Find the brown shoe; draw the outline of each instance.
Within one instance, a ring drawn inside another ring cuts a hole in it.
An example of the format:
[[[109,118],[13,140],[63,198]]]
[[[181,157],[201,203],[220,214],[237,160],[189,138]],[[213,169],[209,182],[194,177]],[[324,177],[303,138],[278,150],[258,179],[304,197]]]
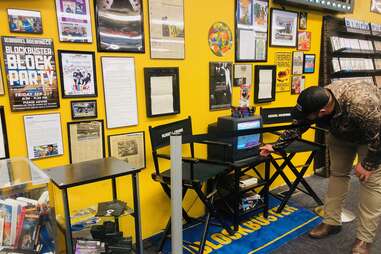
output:
[[[336,234],[340,232],[341,230],[341,226],[339,225],[331,225],[323,223],[322,223],[309,232],[309,236],[312,238],[319,239],[326,237],[332,234]]]
[[[352,250],[352,254],[369,254],[370,252],[370,244],[364,241],[356,239],[355,244],[353,246]]]

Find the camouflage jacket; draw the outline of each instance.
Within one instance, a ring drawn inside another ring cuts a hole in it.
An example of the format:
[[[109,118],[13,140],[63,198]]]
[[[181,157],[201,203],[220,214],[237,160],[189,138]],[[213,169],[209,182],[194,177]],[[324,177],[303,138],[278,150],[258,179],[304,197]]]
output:
[[[366,170],[376,170],[381,163],[381,144],[380,140],[381,118],[381,93],[376,86],[363,82],[334,82],[336,83],[324,87],[333,94],[335,99],[335,109],[333,115],[328,119],[326,119],[326,124],[331,134],[338,138],[357,144],[368,144],[368,152],[365,158],[361,163]],[[273,146],[274,150],[281,150],[297,138],[301,137],[302,134],[309,129],[309,126],[312,122],[306,120],[294,122],[298,124],[306,123],[310,124],[285,131]]]

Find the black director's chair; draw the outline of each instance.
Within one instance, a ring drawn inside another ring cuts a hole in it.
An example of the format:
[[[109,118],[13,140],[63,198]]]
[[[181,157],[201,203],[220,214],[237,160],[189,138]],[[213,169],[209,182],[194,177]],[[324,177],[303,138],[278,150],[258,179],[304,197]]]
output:
[[[275,196],[281,200],[281,203],[277,210],[278,214],[282,211],[294,192],[298,190],[312,197],[319,206],[324,204],[304,178],[304,176],[313,159],[317,152],[326,149],[324,145],[302,139],[297,139],[287,146],[281,154],[279,158],[276,158],[270,154],[270,161],[276,170],[269,180],[269,187],[280,175],[290,189],[282,194],[284,195],[277,195]],[[284,107],[280,108],[266,108],[268,109],[261,108],[261,115],[263,120],[263,124],[271,124],[288,123],[292,122],[291,111],[292,107]],[[309,156],[304,164],[300,166],[295,166],[292,161],[293,157],[298,153],[302,153],[304,152],[310,152]],[[292,182],[291,181],[284,171],[286,167],[290,168],[291,172],[295,175],[296,179]],[[279,135],[282,133],[276,132],[272,134]],[[300,183],[304,188],[299,187]],[[282,163],[278,163],[278,161],[283,161]],[[316,130],[322,130],[321,128]]]
[[[171,193],[170,185],[171,181],[170,176],[170,169],[161,170],[159,159],[169,160],[171,158],[165,148],[169,148],[170,142],[170,133],[181,133],[183,137],[182,140],[183,145],[189,146],[190,152],[190,157],[182,157],[182,171],[183,179],[182,183],[183,189],[183,199],[188,190],[192,189],[196,192],[201,201],[204,205],[206,210],[206,214],[204,222],[204,227],[200,241],[200,245],[195,246],[200,249],[198,253],[202,254],[204,249],[209,225],[215,225],[223,227],[229,234],[234,235],[233,231],[224,221],[218,212],[214,205],[214,199],[217,192],[217,183],[229,168],[226,163],[197,158],[194,155],[194,143],[202,143],[206,144],[213,141],[195,141],[192,137],[192,130],[191,117],[186,118],[186,119],[154,127],[149,127],[155,171],[152,175],[153,180],[159,182],[167,196],[170,197]],[[163,249],[165,241],[170,235],[171,224],[169,219],[160,242],[158,250],[159,252]],[[183,208],[182,214],[183,218],[186,222],[201,222],[197,219],[191,218]],[[204,183],[208,183],[208,192],[203,192],[202,188]],[[220,224],[211,223],[211,217],[215,217]],[[184,241],[185,244],[192,245],[196,244]]]

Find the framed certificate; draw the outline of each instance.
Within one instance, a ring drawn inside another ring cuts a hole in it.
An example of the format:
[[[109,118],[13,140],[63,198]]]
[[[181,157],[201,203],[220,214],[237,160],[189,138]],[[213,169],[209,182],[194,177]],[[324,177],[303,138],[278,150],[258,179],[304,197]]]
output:
[[[262,103],[271,102],[275,100],[276,80],[276,75],[277,69],[275,65],[264,65],[262,66],[259,65],[255,66],[255,76],[254,99],[254,103]]]

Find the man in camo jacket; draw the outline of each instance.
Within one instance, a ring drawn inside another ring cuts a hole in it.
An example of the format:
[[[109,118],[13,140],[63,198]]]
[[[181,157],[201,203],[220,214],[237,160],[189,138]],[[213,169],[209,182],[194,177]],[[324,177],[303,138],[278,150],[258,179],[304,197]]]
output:
[[[336,82],[325,87],[310,87],[304,90],[298,97],[297,104],[293,110],[292,115],[298,127],[285,131],[276,143],[264,145],[261,149],[260,155],[267,156],[273,152],[281,151],[285,147],[308,130],[312,123],[318,122],[328,127],[327,146],[330,156],[330,173],[329,184],[325,202],[323,223],[308,233],[313,238],[323,238],[331,234],[338,233],[341,229],[341,215],[342,205],[349,188],[351,169],[356,156],[359,155],[359,161],[355,168],[355,174],[360,180],[360,191],[359,214],[357,233],[357,238],[352,250],[352,254],[369,254],[370,245],[374,239],[381,214],[381,141],[380,133],[381,123],[381,94],[376,86],[363,82]]]

